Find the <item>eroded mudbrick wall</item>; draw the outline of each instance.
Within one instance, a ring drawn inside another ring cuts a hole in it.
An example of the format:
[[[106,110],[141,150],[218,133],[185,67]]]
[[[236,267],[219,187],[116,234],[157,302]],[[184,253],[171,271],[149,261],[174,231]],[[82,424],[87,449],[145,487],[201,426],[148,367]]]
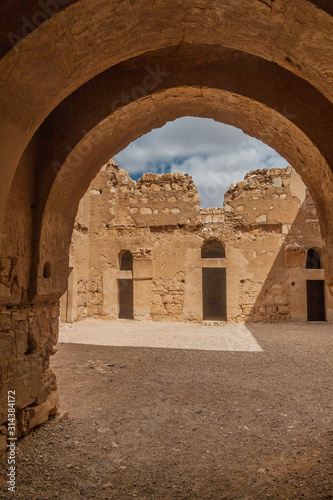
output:
[[[135,183],[127,173],[110,160],[102,169],[81,201],[73,234],[71,250],[69,286],[67,294],[62,298],[62,320],[72,321],[92,317],[115,319],[119,318],[119,279],[133,279],[134,294],[133,303],[134,319],[149,319],[165,321],[203,321],[203,268],[226,268],[226,319],[230,322],[262,321],[279,322],[307,319],[306,281],[313,279],[325,280],[324,269],[306,269],[307,249],[316,248],[324,262],[323,241],[320,234],[317,214],[312,200],[299,176],[292,168],[260,170],[248,173],[243,181],[231,186],[225,195],[224,208],[200,209],[200,198],[191,177],[186,174],[145,174]],[[220,241],[225,249],[225,259],[201,259],[201,248],[209,240]],[[120,259],[123,251],[130,251],[133,257],[133,271],[121,271]],[[325,299],[326,320],[333,320],[332,296],[326,292]]]

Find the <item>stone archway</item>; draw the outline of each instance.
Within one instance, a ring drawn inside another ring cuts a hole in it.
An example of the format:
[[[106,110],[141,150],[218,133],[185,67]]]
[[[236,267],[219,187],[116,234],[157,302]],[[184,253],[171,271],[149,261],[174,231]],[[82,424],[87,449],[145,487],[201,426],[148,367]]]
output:
[[[66,289],[68,265],[68,246],[79,200],[102,164],[137,137],[175,118],[188,115],[208,117],[237,126],[275,148],[294,166],[308,186],[316,203],[326,246],[325,271],[333,292],[333,212],[332,203],[333,181],[333,156],[331,130],[333,111],[332,41],[333,19],[321,1],[301,1],[205,0],[199,5],[180,0],[148,2],[109,2],[94,0],[87,5],[83,2],[58,2],[56,11],[11,50],[2,45],[0,111],[1,183],[0,187],[1,265],[2,280],[0,290],[2,328],[7,338],[1,365],[4,375],[0,406],[2,423],[6,421],[5,406],[7,388],[18,385],[24,377],[26,385],[18,395],[20,434],[37,424],[36,409],[46,418],[56,405],[54,377],[49,368],[49,359],[57,338],[58,299]],[[22,12],[35,18],[35,13],[22,2],[20,14],[12,15],[11,30],[19,30]]]
[[[255,55],[268,61],[272,61],[296,74],[316,88],[331,101],[333,96],[331,67],[332,55],[332,19],[326,11],[313,4],[321,5],[319,1],[297,0],[292,3],[281,0],[273,1],[206,0],[196,7],[191,2],[176,0],[171,1],[160,0],[154,3],[153,10],[150,2],[107,2],[95,0],[88,7],[79,2],[58,1],[55,15],[39,16],[39,21],[33,19],[40,9],[38,5],[34,14],[27,0],[16,14],[5,10],[4,15],[10,27],[6,34],[13,33],[22,40],[13,49],[8,51],[8,37],[4,36],[3,50],[5,54],[0,64],[2,78],[0,108],[3,119],[0,128],[3,160],[5,168],[2,173],[0,222],[4,217],[5,205],[17,164],[31,137],[46,117],[57,104],[81,85],[106,69],[139,54],[185,43],[198,43],[231,48]],[[25,10],[35,24],[41,24],[30,35],[22,36],[29,32],[22,23],[21,15]]]

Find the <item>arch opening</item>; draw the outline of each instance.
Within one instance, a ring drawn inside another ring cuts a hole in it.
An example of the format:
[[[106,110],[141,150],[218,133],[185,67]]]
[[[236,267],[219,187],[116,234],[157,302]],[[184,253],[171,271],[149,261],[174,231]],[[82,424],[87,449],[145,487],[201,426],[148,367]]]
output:
[[[226,257],[225,248],[222,244],[222,243],[216,240],[210,240],[204,244],[201,250],[201,258],[204,259],[219,259],[224,258]]]
[[[133,271],[133,257],[131,252],[127,250],[126,251],[122,251],[119,257],[120,261],[120,270],[125,271]]]
[[[318,164],[324,160],[320,153],[316,157],[313,143],[306,138],[294,124],[274,111],[241,97],[230,97],[224,93],[210,91],[210,95],[204,98],[201,91],[186,89],[187,95],[186,105],[182,100],[184,89],[173,89],[172,96],[167,92],[161,95],[157,105],[156,100],[153,109],[148,99],[128,105],[126,115],[119,109],[112,120],[103,121],[91,134],[94,138],[98,137],[96,144],[95,155],[90,154],[73,163],[76,153],[75,149],[69,154],[67,159],[57,175],[50,194],[43,217],[40,249],[47,248],[42,243],[46,227],[45,222],[53,220],[55,224],[52,228],[46,224],[55,235],[59,230],[65,242],[70,242],[71,229],[68,225],[68,209],[63,216],[59,210],[59,200],[65,200],[70,206],[72,224],[73,224],[79,201],[88,187],[92,179],[107,159],[118,150],[116,139],[118,118],[122,120],[122,134],[126,133],[127,139],[122,135],[123,146],[136,139],[138,134],[130,128],[134,116],[141,116],[145,121],[138,126],[144,125],[145,133],[154,128],[152,120],[156,119],[156,106],[164,118],[159,126],[178,117],[188,115],[191,108],[196,111],[191,113],[200,116],[210,117],[222,122],[231,124],[239,127],[241,122],[246,132],[267,143],[286,158],[296,169],[301,175],[313,195],[318,208],[319,218],[323,232],[327,237],[329,213],[322,214],[323,202],[319,199],[323,192],[312,185],[319,179],[318,175],[311,176],[312,172],[318,172]],[[271,135],[270,129],[278,120],[280,127],[280,135]],[[257,120],[253,120],[255,110],[262,115],[262,124],[259,134]],[[47,291],[42,283],[37,294],[42,296]],[[70,185],[76,192],[73,198],[73,191],[66,193]],[[90,173],[88,177],[81,176],[83,170]],[[283,142],[284,132],[288,135],[288,141]],[[326,180],[326,185],[333,181],[329,176]],[[71,204],[74,198],[77,200],[75,205]],[[89,140],[90,133],[84,139]],[[301,151],[299,144],[303,144]],[[74,178],[78,181],[73,183]]]
[[[319,252],[315,249],[314,248],[310,248],[307,252],[306,269],[322,269],[322,264]]]

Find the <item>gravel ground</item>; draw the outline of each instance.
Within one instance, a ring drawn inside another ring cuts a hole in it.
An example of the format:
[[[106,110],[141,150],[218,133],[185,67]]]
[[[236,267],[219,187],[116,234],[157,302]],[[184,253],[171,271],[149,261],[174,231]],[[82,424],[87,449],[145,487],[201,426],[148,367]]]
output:
[[[16,494],[5,492],[7,465],[3,465],[0,474],[1,482],[0,498],[39,499],[109,499],[113,500],[133,499],[231,499],[333,499],[333,438],[332,405],[333,327],[327,324],[266,325],[247,325],[252,334],[262,348],[263,352],[242,352],[69,344],[59,344],[59,350],[52,360],[62,398],[62,411],[69,410],[69,418],[65,420],[53,419],[19,442]],[[162,327],[155,323],[157,331]]]

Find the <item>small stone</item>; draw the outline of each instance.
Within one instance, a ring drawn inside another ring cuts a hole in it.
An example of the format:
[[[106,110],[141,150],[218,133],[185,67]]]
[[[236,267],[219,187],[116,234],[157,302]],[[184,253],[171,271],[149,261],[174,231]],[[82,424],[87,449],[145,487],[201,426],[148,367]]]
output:
[[[65,411],[61,413],[58,419],[59,422],[61,422],[69,418],[69,412],[67,411]]]

